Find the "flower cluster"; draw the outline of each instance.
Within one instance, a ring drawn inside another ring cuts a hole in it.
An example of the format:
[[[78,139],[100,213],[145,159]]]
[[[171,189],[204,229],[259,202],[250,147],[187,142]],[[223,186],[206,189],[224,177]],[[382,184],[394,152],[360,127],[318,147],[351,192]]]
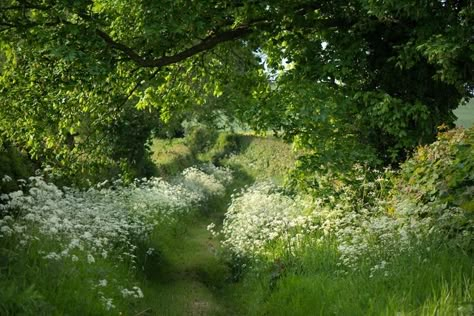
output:
[[[225,185],[228,180],[228,176],[231,172],[227,172],[223,169],[217,169],[219,168],[212,169],[208,168],[209,171],[214,172],[214,174],[209,174],[200,169],[195,167],[191,167],[183,171],[182,176],[180,180],[184,187],[189,190],[198,194],[201,200],[204,200],[211,196],[222,195],[225,193]],[[221,179],[218,178],[220,175]]]
[[[105,182],[85,190],[65,187],[61,189],[39,176],[30,178],[22,183],[22,190],[1,196],[0,212],[7,214],[0,219],[0,238],[12,247],[22,247],[26,249],[33,249],[45,260],[65,260],[71,263],[85,263],[93,265],[100,259],[109,259],[122,261],[128,264],[132,269],[136,269],[136,256],[137,242],[147,240],[154,229],[177,220],[179,216],[194,209],[209,196],[223,194],[224,184],[231,180],[231,171],[209,166],[202,169],[192,168],[186,169],[179,178],[171,183],[158,178],[136,180],[132,185],[125,186],[119,181],[111,183]],[[122,289],[122,295],[139,298],[143,296],[140,289],[134,287],[132,290]],[[104,305],[110,308],[113,306],[112,301],[104,297]],[[107,280],[102,280],[98,284],[102,287],[107,286]]]
[[[310,216],[304,215],[306,201],[300,198],[286,195],[269,182],[260,182],[244,190],[239,194],[235,195],[225,217],[222,231],[224,238],[223,242],[224,248],[229,249],[239,256],[267,256],[275,253],[269,250],[269,245],[282,243],[287,246],[285,250],[291,250],[298,246],[301,237],[313,228]],[[214,228],[211,224],[210,229]]]
[[[421,245],[438,244],[450,244],[466,250],[472,249],[474,242],[474,218],[460,208],[446,203],[439,199],[424,203],[420,203],[411,196],[393,191],[388,194],[385,190],[394,173],[388,170],[384,173],[372,171],[372,175],[361,180],[356,188],[349,184],[341,184],[333,196],[327,196],[310,199],[300,196],[290,196],[283,194],[281,190],[268,183],[257,183],[234,197],[227,213],[222,231],[224,237],[222,242],[224,246],[238,256],[253,257],[263,256],[268,259],[280,256],[282,251],[274,246],[276,242],[290,254],[305,241],[316,238],[320,241],[326,240],[336,242],[340,261],[341,268],[358,269],[362,260],[372,265],[371,274],[382,272],[387,275],[386,267],[390,266],[390,260],[402,253],[412,251]]]

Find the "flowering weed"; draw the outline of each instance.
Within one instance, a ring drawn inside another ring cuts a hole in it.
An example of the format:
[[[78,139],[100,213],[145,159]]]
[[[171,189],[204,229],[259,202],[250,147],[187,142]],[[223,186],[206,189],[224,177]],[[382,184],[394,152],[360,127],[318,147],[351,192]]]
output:
[[[0,218],[0,255],[9,261],[7,265],[0,265],[0,278],[7,286],[21,277],[33,283],[46,311],[52,308],[73,314],[105,313],[110,310],[126,311],[130,303],[143,297],[143,293],[132,277],[144,259],[136,258],[138,254],[148,255],[150,251],[138,251],[139,246],[146,244],[154,230],[171,225],[184,215],[194,210],[210,196],[223,194],[225,181],[231,181],[230,171],[206,165],[204,169],[188,168],[173,183],[157,178],[137,180],[131,185],[125,186],[121,182],[103,183],[85,190],[70,188],[59,188],[40,177],[31,177],[22,186],[22,190],[1,197],[5,203],[0,205],[2,213],[9,214]],[[67,299],[57,297],[54,292],[89,291],[85,297],[77,297],[75,305],[84,307],[82,312],[71,310],[70,302],[66,303]],[[14,298],[19,296],[18,292],[10,301],[0,302],[0,313],[5,314],[15,314],[23,308]],[[69,291],[68,279],[74,283]],[[45,279],[35,274],[41,274],[51,279]],[[24,293],[30,288],[18,290]]]

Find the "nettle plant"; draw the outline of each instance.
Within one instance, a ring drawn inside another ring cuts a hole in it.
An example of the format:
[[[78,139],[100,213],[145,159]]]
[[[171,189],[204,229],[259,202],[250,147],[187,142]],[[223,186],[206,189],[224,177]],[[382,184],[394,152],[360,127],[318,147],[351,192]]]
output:
[[[109,310],[115,308],[114,300],[118,298],[143,298],[142,290],[132,283],[128,288],[117,280],[107,278],[108,273],[94,273],[94,266],[103,262],[120,262],[132,273],[155,252],[154,248],[139,252],[139,247],[147,244],[154,230],[175,223],[181,216],[194,210],[209,197],[223,194],[224,184],[232,180],[232,176],[229,170],[212,166],[204,166],[201,170],[194,167],[187,169],[171,183],[158,178],[136,180],[132,185],[125,185],[120,181],[110,182],[106,181],[86,190],[65,187],[60,188],[38,176],[21,181],[21,190],[0,196],[0,212],[4,215],[0,219],[0,253],[10,253],[11,260],[15,260],[21,255],[34,257],[39,270],[50,265],[59,264],[74,270],[85,266],[85,280],[90,283],[91,290],[96,291],[105,309]],[[141,253],[145,258],[137,258]]]
[[[468,129],[457,129],[438,134],[438,140],[431,145],[419,147],[414,156],[403,164],[394,186],[393,202],[395,206],[405,204],[411,207],[400,207],[394,212],[398,216],[412,217],[432,221],[431,226],[435,227],[439,232],[452,242],[466,250],[474,251],[474,239],[472,238],[474,230],[474,128]]]
[[[438,134],[438,141],[429,146],[425,146],[419,147],[412,159],[404,163],[402,167],[399,180],[397,184],[397,189],[401,191],[422,203],[427,203],[437,199],[451,206],[459,207],[468,212],[474,212],[473,196],[474,184],[474,135],[474,128],[469,129],[457,129]]]

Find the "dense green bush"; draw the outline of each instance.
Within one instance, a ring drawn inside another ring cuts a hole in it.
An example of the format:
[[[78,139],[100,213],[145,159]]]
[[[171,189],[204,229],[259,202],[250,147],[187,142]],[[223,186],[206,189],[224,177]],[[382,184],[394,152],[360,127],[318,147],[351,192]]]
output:
[[[400,175],[396,181],[396,190],[402,194],[410,197],[420,203],[427,203],[437,199],[448,204],[448,206],[455,206],[460,207],[467,211],[474,212],[474,204],[473,200],[474,192],[474,128],[468,129],[455,129],[439,134],[437,141],[431,145],[419,147],[414,156],[403,164],[400,171]]]
[[[283,183],[287,177],[288,173],[293,169],[299,153],[295,152],[293,145],[275,137],[265,137],[253,135],[236,135],[238,147],[238,150],[224,158],[222,163],[241,170],[256,180],[270,180],[277,183]]]
[[[213,163],[218,164],[220,160],[239,150],[239,139],[238,135],[225,132],[220,133],[215,141],[214,145],[206,155],[209,160]]]
[[[17,149],[13,146],[8,144],[0,145],[0,193],[7,193],[14,190],[18,189],[17,182],[14,180],[22,179],[26,178],[33,174],[33,163],[23,154]]]
[[[210,150],[214,144],[218,136],[218,134],[215,130],[205,126],[195,126],[188,131],[186,137],[186,142],[193,155],[205,152]]]

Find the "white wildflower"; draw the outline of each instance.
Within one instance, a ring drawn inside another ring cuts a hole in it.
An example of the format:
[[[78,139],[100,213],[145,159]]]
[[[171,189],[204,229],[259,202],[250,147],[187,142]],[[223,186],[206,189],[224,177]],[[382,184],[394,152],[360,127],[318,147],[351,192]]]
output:
[[[95,263],[95,257],[94,259],[93,255],[89,254],[87,256],[87,261],[90,265],[91,264]]]
[[[103,280],[99,280],[98,286],[101,287],[106,287],[108,283],[106,279],[101,279]]]
[[[11,182],[13,179],[8,175],[4,175],[2,179],[3,184],[4,183]]]
[[[45,259],[56,260],[60,260],[61,258],[61,256],[55,252],[51,252],[49,253],[45,256],[44,257]]]
[[[5,225],[0,228],[0,232],[6,235],[7,236],[9,236],[13,234],[13,230],[8,226]]]

